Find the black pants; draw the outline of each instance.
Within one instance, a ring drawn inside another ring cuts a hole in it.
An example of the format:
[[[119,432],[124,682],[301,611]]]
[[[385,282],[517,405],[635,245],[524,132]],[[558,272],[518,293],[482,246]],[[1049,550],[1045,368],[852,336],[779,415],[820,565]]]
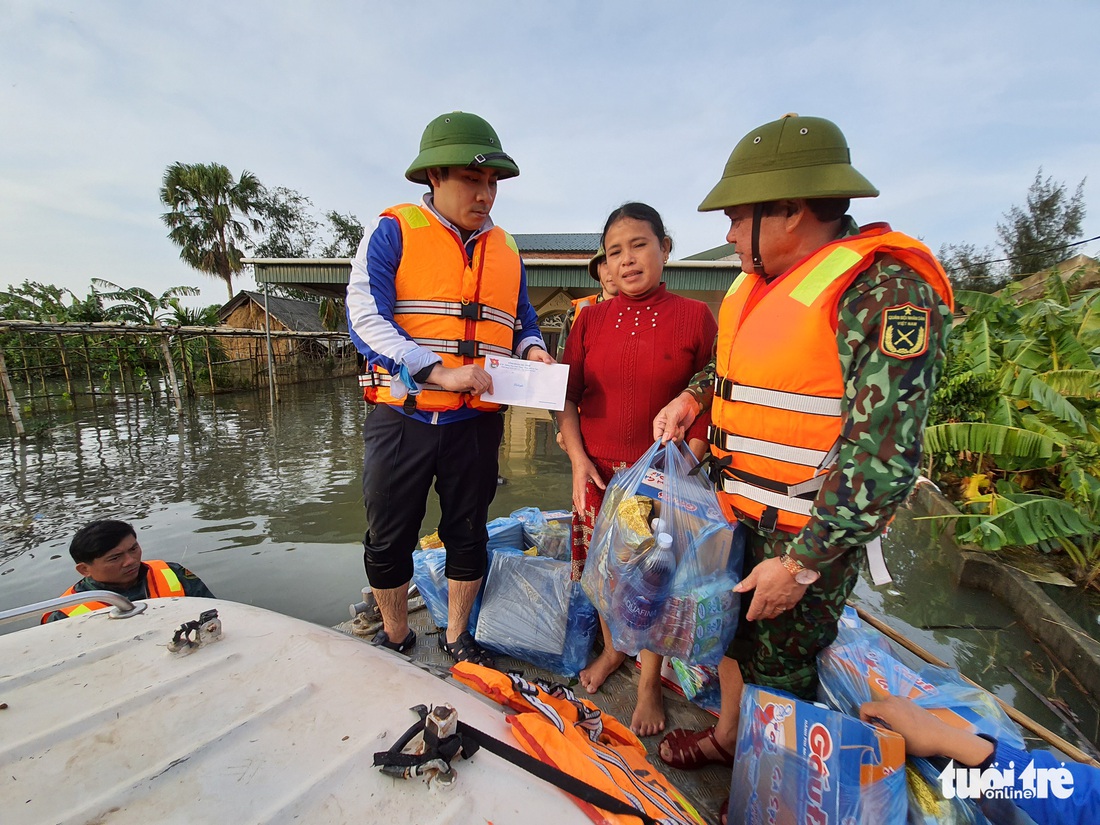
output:
[[[417,544],[433,479],[442,506],[438,534],[447,550],[446,577],[458,581],[474,581],[485,575],[488,509],[497,489],[499,449],[503,433],[503,415],[487,412],[453,424],[431,425],[410,418],[385,405],[378,405],[364,421],[364,456],[363,491],[368,526],[364,541],[364,564],[370,585],[383,590],[400,586],[412,580],[412,553]]]

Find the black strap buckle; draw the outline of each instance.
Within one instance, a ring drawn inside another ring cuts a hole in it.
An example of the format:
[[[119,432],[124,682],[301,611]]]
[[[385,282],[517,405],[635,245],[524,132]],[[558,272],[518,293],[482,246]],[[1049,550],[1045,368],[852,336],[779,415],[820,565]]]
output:
[[[458,345],[458,350],[457,354],[462,357],[468,357],[472,358],[478,356],[478,342],[467,340],[461,340],[456,342]]]
[[[461,303],[460,317],[464,319],[478,321],[483,320],[483,305],[475,302]]]
[[[413,414],[417,408],[417,401],[416,396],[410,392],[406,394],[402,406],[404,412],[409,415]]]
[[[502,151],[487,153],[480,153],[474,156],[467,168],[475,168],[483,165],[489,162],[499,160],[507,160],[515,163],[509,155]]]
[[[761,532],[767,534],[774,532],[777,526],[778,510],[773,507],[766,507],[758,520],[757,525]]]

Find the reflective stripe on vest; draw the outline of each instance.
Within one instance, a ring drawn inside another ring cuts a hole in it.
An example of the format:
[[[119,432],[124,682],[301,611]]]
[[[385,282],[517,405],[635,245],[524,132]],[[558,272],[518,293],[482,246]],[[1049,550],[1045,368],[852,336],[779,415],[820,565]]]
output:
[[[143,563],[148,567],[146,575],[146,598],[182,597],[186,595],[181,582],[176,574],[166,562],[159,560],[150,560]],[[68,617],[80,615],[111,606],[106,603],[95,601],[89,601],[43,614],[40,623],[45,624],[52,612],[61,612]],[[77,592],[74,584],[60,595],[66,596]]]
[[[401,300],[394,303],[394,317],[404,314],[433,315],[445,315],[478,320],[489,320],[503,325],[513,332],[517,327],[518,319],[512,314],[483,304],[440,301]]]
[[[836,458],[843,421],[844,377],[841,373],[835,328],[840,297],[881,252],[892,256],[927,281],[949,307],[953,307],[951,287],[941,267],[923,243],[881,225],[864,228],[859,235],[828,244],[779,278],[766,284],[759,276],[742,273],[731,286],[720,308],[711,439],[713,454],[722,461],[723,473],[719,499],[727,516],[754,519],[761,527],[796,533],[808,522],[813,505],[810,495],[820,489]]]
[[[515,332],[520,326],[517,316],[522,265],[514,239],[497,226],[477,238],[472,256],[468,257],[463,242],[428,210],[408,203],[382,212],[399,223],[402,239],[402,253],[395,277],[394,320],[412,341],[439,354],[445,367],[452,368],[477,363],[486,356],[514,357]],[[422,385],[417,392],[396,400],[389,391],[388,371],[376,365],[370,371],[386,380],[360,380],[366,401],[431,412],[453,410],[466,406],[481,410],[499,410],[500,406],[468,394],[445,391],[437,385]]]

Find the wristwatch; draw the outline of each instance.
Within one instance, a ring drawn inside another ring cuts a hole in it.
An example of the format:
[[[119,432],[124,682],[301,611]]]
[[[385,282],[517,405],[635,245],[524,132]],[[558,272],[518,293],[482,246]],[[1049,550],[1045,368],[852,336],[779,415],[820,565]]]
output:
[[[805,567],[788,553],[784,553],[781,557],[781,562],[786,570],[795,580],[797,584],[805,586],[812,584],[817,581],[820,576],[820,572]]]

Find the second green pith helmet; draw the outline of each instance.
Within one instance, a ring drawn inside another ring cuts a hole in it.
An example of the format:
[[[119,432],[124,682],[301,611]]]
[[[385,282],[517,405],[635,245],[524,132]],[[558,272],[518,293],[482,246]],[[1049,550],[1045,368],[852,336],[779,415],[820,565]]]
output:
[[[600,244],[596,252],[588,263],[588,270],[590,277],[599,283],[601,282],[598,269],[599,264],[606,259],[606,254],[602,244]]]
[[[752,130],[736,145],[727,162],[722,178],[698,207],[699,211],[715,211],[734,206],[789,199],[876,197],[879,191],[851,165],[849,149],[843,134],[830,120],[791,114]]]
[[[519,175],[518,165],[503,150],[496,132],[489,123],[477,115],[457,111],[441,115],[430,122],[424,131],[421,141],[419,154],[407,170],[405,176],[411,182],[428,183],[427,170],[436,167],[487,167],[499,170],[499,180]]]

